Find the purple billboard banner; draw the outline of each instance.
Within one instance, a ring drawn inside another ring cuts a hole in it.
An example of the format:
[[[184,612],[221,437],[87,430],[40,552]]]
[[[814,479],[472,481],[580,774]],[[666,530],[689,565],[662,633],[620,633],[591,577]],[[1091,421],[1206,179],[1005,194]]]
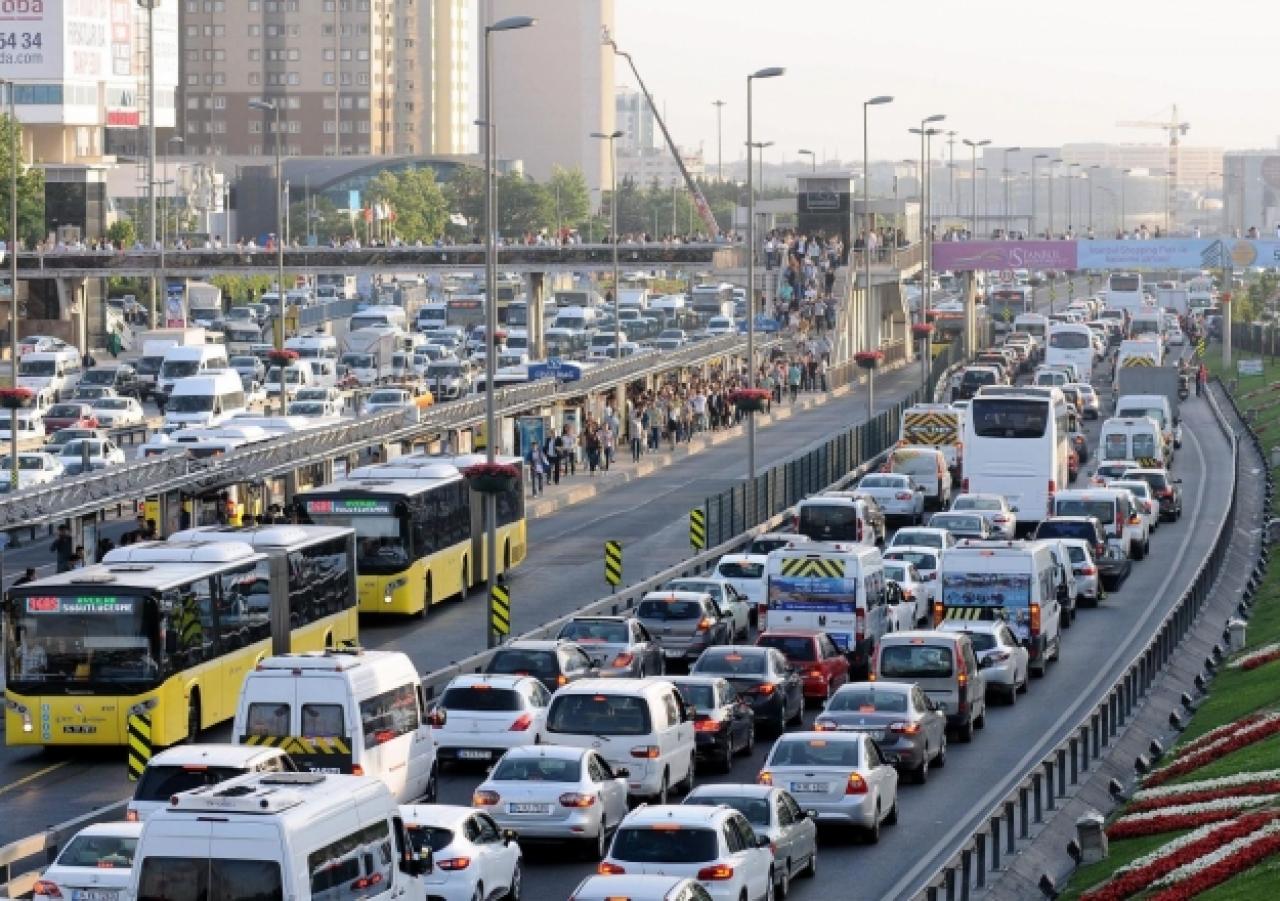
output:
[[[932,244],[932,269],[950,271],[1035,269],[1040,270],[1077,270],[1077,241],[1032,240],[1028,241],[939,241]]]

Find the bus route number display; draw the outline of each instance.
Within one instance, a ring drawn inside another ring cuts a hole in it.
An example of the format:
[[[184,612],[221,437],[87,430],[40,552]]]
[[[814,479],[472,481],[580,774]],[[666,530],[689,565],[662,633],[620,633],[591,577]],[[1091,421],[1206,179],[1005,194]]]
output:
[[[385,515],[391,513],[391,505],[388,501],[358,499],[308,500],[306,507],[308,514],[329,515]]]
[[[85,596],[75,597],[33,596],[27,598],[26,609],[28,613],[98,614],[131,613],[134,605],[130,600],[109,596]]]

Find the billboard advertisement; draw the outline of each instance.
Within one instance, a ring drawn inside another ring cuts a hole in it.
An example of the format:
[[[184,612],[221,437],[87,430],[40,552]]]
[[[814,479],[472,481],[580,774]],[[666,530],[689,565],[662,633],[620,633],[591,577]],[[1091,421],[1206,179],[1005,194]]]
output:
[[[1052,270],[1076,270],[1076,241],[993,241],[935,242],[932,246],[933,269],[954,271],[1023,269]]]
[[[19,82],[48,80],[95,82],[105,79],[111,74],[112,13],[110,0],[3,0],[0,4],[0,71]]]
[[[945,607],[961,606],[1000,607],[1025,607],[1029,605],[1031,594],[1031,583],[1029,574],[986,572],[943,572],[942,577],[942,602]]]
[[[1222,238],[1181,238],[1138,240],[1023,241],[943,241],[932,244],[933,269],[938,270],[964,271],[1037,270],[1163,270],[1220,268],[1229,265],[1237,269],[1280,266],[1280,241]]]

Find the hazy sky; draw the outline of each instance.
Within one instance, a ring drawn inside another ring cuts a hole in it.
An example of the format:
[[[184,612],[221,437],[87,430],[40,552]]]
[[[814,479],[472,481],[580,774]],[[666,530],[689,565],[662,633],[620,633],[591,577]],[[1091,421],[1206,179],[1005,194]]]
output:
[[[755,83],[755,140],[774,140],[765,160],[774,164],[803,147],[849,160],[862,158],[861,101],[880,93],[896,96],[891,105],[870,109],[871,158],[887,159],[919,155],[919,139],[905,131],[930,113],[947,113],[946,127],[965,137],[1023,146],[1085,141],[1164,143],[1165,131],[1116,127],[1119,120],[1166,121],[1177,102],[1180,119],[1192,124],[1184,143],[1232,148],[1275,147],[1280,130],[1280,65],[1274,52],[1280,35],[1280,4],[1270,0],[1106,0],[966,0],[962,3],[936,0],[614,0],[619,48],[632,52],[679,145],[704,147],[709,169],[716,161],[715,98],[723,99],[724,159],[738,159],[745,140],[745,76],[765,66],[785,66],[784,77]],[[632,84],[629,70],[621,59],[617,71],[620,84]]]

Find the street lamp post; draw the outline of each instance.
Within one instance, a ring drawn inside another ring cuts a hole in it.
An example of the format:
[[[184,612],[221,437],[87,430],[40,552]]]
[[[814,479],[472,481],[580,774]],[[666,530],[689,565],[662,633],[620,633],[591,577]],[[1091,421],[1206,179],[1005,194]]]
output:
[[[1003,218],[1004,222],[1004,240],[1010,240],[1010,192],[1008,158],[1010,153],[1021,151],[1021,146],[1003,148],[1003,164],[1002,171],[1004,202]]]
[[[495,335],[497,327],[496,280],[497,261],[494,146],[496,134],[493,106],[492,38],[493,33],[524,29],[535,25],[537,20],[527,16],[513,16],[485,26],[483,55],[484,77],[484,106],[483,117],[485,164],[485,240],[486,244],[485,273],[486,278],[485,307],[486,384],[485,389],[485,443],[486,463],[493,465],[496,459],[497,433],[494,390],[496,354]],[[497,542],[496,536],[497,498],[495,494],[485,493],[486,540],[485,545],[486,591],[490,596],[497,582],[496,562]],[[496,646],[500,638],[494,629],[487,599],[484,609],[488,647]],[[615,254],[617,237],[615,233]]]
[[[864,265],[864,289],[863,294],[866,334],[864,338],[867,350],[878,350],[880,313],[873,301],[871,277],[871,256],[869,243],[874,227],[874,217],[870,208],[869,189],[869,143],[868,110],[870,106],[890,104],[893,100],[893,96],[877,95],[863,102],[863,208],[866,236],[863,249]],[[874,368],[868,368],[867,417],[868,424],[874,417]]]
[[[1038,233],[1036,228],[1037,224],[1037,197],[1038,189],[1037,162],[1040,160],[1048,160],[1050,155],[1042,153],[1034,155],[1031,161],[1031,214],[1030,233],[1032,238],[1037,237]]]
[[[1090,237],[1094,237],[1095,231],[1094,214],[1093,209],[1094,185],[1095,177],[1091,174],[1087,176],[1088,182],[1088,229]],[[1099,171],[1103,168],[1097,163],[1088,167],[1090,172]]]
[[[991,218],[990,200],[989,191],[989,180],[990,170],[986,167],[978,167],[977,171],[982,174],[983,184],[983,220]]]
[[[755,218],[755,190],[751,162],[753,143],[753,80],[783,76],[786,70],[782,67],[767,67],[756,71],[747,76],[747,166],[747,183],[748,209],[746,242],[747,246],[747,298],[748,326],[747,333],[748,387],[754,388],[756,384],[755,339],[755,322],[757,311],[756,291],[754,278],[756,253]],[[756,466],[755,451],[756,423],[752,413],[748,418],[748,487],[751,509],[754,513]]]
[[[1129,168],[1121,169],[1120,176],[1120,198],[1121,202],[1120,221],[1120,230],[1123,236],[1127,231],[1127,215],[1125,190],[1126,186],[1126,178],[1133,170]]]
[[[147,131],[147,196],[149,212],[149,230],[147,238],[153,250],[157,237],[157,208],[155,192],[156,140],[155,67],[154,12],[162,0],[137,0],[137,5],[147,10]],[[157,276],[152,277],[150,287],[150,327],[155,328],[158,322],[157,297]]]
[[[1079,163],[1069,163],[1068,168],[1066,189],[1067,191],[1067,224],[1066,234],[1074,236],[1073,214],[1074,196],[1074,182],[1077,176],[1073,170],[1079,166]]]
[[[282,135],[280,125],[280,101],[270,101],[259,99],[253,99],[248,103],[251,108],[274,114],[276,182],[275,186],[276,208],[277,302],[277,316],[279,323],[274,342],[276,350],[283,351],[285,336],[285,311],[283,217],[284,213],[282,153]],[[285,365],[282,361],[279,365],[280,391],[280,411],[282,416],[287,414],[287,394],[285,380]]]
[[[711,102],[716,107],[717,143],[717,181],[723,182],[723,158],[722,135],[722,109],[728,102],[718,99]]]
[[[976,154],[977,148],[989,145],[992,141],[985,139],[975,141],[968,139],[963,139],[963,143],[971,149],[971,208],[970,212],[972,221],[971,230],[971,237],[976,238],[978,234],[977,211],[977,177]]]
[[[816,172],[816,155],[814,151],[809,149],[802,149],[797,150],[799,156],[808,156],[811,160],[811,172]]]
[[[1060,158],[1054,158],[1049,161],[1048,196],[1048,227],[1047,234],[1051,240],[1055,234],[1054,197],[1054,179],[1057,165],[1064,161]]]
[[[13,80],[7,80],[8,112],[10,132],[9,150],[10,160],[9,184],[10,194],[8,253],[10,268],[10,285],[9,336],[12,387],[18,388],[18,258],[19,250],[18,227],[18,123],[16,118],[14,93],[17,88]],[[11,437],[10,464],[10,492],[16,492],[19,485],[19,439],[15,413],[10,420]]]
[[[618,205],[616,159],[616,139],[624,135],[620,129],[610,133],[592,132],[591,137],[609,141],[611,168],[611,232],[612,236],[613,302],[614,334],[617,359],[622,360],[622,346],[619,310],[619,292],[620,284],[618,250],[619,241],[618,234]],[[625,386],[619,385],[617,411],[618,416],[625,416]]]
[[[752,147],[757,151],[757,181],[761,192],[763,192],[764,183],[763,180],[763,151],[769,147],[773,146],[775,142],[771,141],[761,141],[752,143]]]

